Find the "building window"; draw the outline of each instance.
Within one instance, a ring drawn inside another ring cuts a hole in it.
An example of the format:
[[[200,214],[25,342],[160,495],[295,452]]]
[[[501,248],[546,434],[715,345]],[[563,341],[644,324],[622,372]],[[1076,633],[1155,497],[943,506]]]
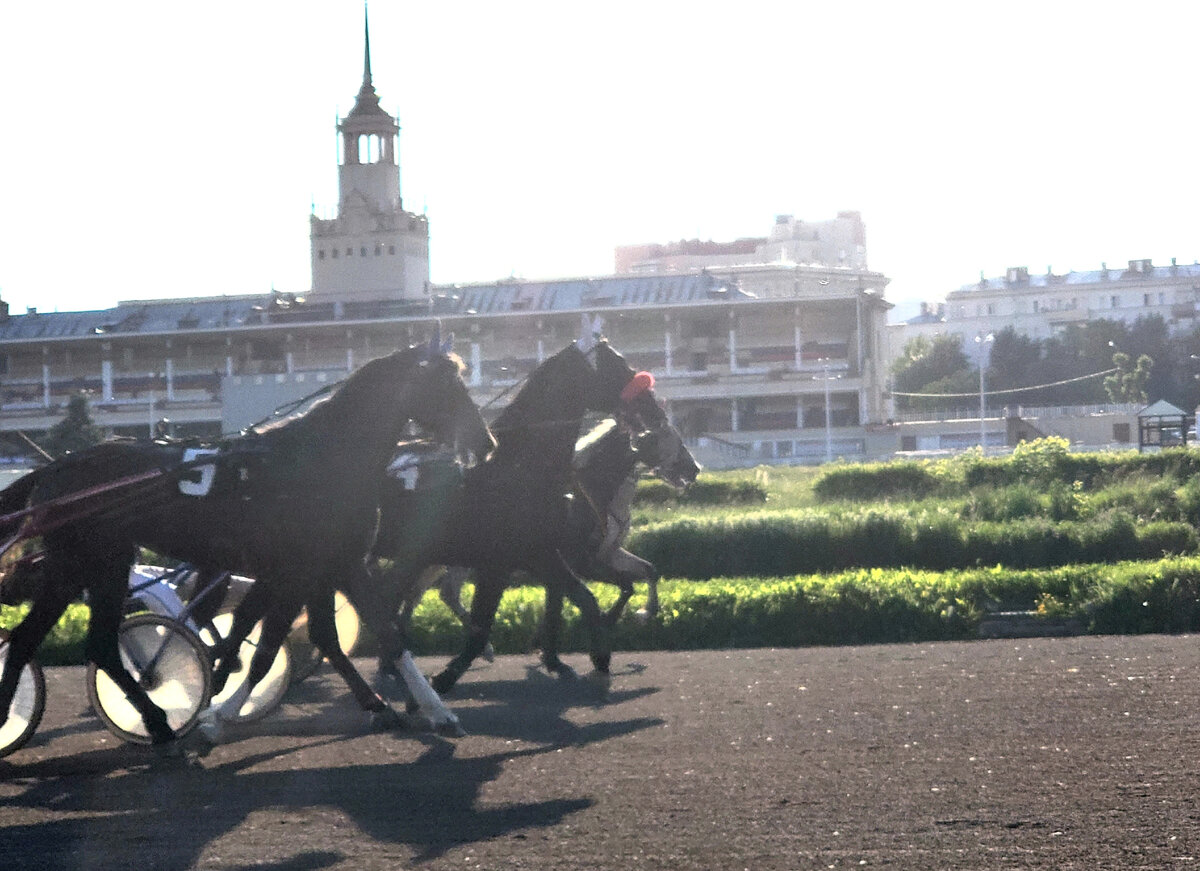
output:
[[[1110,298],[1111,307],[1115,309],[1119,307],[1119,295],[1112,295]]]
[[[1034,300],[1032,303],[1032,310],[1035,314],[1039,312],[1040,308],[1040,304],[1038,300]]]
[[[360,249],[360,256],[364,256],[363,257],[367,256],[367,249],[364,245]]]
[[[331,249],[331,254],[333,259],[337,259],[339,255],[339,249],[335,248]]]
[[[318,252],[318,259],[320,260],[324,260],[325,258],[325,253],[324,249],[320,249]]]
[[[378,256],[382,254],[382,245],[376,245],[374,251],[375,256]]]
[[[389,255],[394,255],[395,253],[395,246],[393,245],[389,245],[388,247],[388,251]]]
[[[353,251],[352,247],[347,247],[346,250],[346,256],[351,256],[353,255]]]
[[[1151,306],[1151,295],[1148,293],[1143,293],[1143,306]]]

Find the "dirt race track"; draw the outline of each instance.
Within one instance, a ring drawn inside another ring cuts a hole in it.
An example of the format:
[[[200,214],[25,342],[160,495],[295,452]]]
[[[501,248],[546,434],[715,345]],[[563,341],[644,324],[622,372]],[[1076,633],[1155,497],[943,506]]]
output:
[[[409,733],[372,733],[328,670],[299,687],[280,713],[245,727],[194,767],[152,761],[146,749],[121,745],[86,711],[82,668],[51,669],[47,717],[32,744],[0,763],[0,856],[10,868],[261,868],[309,871],[324,869],[620,869],[992,868],[1168,869],[1200,864],[1200,638],[1151,636],[1020,640],[819,649],[617,654],[610,702],[596,706],[582,684],[562,684],[531,668],[531,658],[510,656],[470,672],[452,702],[470,736],[456,741]]]

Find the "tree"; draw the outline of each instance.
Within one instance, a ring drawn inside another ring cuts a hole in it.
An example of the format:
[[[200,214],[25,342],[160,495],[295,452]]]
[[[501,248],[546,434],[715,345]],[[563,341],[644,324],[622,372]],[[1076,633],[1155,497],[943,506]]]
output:
[[[1104,378],[1104,387],[1111,401],[1119,403],[1146,403],[1148,398],[1145,386],[1149,381],[1153,364],[1152,358],[1144,354],[1140,355],[1135,364],[1127,353],[1119,352],[1113,355],[1112,362],[1118,371]]]
[[[1043,381],[1045,376],[1045,366],[1042,356],[1042,343],[1016,331],[1013,327],[1008,326],[996,333],[987,370],[987,383],[989,390],[1010,390],[1037,385]],[[1037,390],[1029,393],[1006,394],[1003,402],[1015,404],[1038,404]]]
[[[957,337],[948,335],[942,335],[932,338],[917,336],[906,343],[903,354],[892,366],[893,383],[895,391],[903,393],[932,393],[955,392],[946,390],[949,384],[969,383],[972,369]],[[897,397],[897,405],[902,408],[913,407],[915,403],[908,397]],[[928,406],[928,401],[921,405]]]
[[[68,400],[65,417],[51,427],[41,446],[48,453],[55,457],[59,457],[71,451],[77,451],[102,441],[104,437],[104,431],[92,421],[86,396],[82,394],[74,394]]]

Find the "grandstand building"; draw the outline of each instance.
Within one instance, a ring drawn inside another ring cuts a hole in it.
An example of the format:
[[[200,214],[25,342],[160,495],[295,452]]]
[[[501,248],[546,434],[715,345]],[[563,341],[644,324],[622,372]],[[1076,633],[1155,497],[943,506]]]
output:
[[[209,437],[247,427],[283,403],[335,382],[369,359],[428,336],[436,323],[457,335],[456,348],[469,363],[473,395],[482,406],[514,386],[541,361],[576,338],[582,313],[604,317],[607,335],[635,366],[653,371],[670,415],[710,467],[882,455],[898,449],[898,436],[886,425],[886,278],[866,266],[865,229],[857,212],[809,225],[785,215],[764,239],[682,246],[635,246],[617,251],[618,273],[610,276],[430,286],[427,219],[404,210],[400,190],[398,121],[381,108],[372,82],[369,39],[365,43],[363,79],[354,107],[337,125],[340,142],[338,210],[333,220],[311,219],[312,292],[303,296],[278,293],[125,302],[100,311],[11,313],[0,302],[0,432],[36,436],[58,421],[71,394],[87,392],[95,422],[117,433],[146,436],[160,418],[168,418],[174,434]],[[23,451],[17,439],[5,439],[10,454]]]

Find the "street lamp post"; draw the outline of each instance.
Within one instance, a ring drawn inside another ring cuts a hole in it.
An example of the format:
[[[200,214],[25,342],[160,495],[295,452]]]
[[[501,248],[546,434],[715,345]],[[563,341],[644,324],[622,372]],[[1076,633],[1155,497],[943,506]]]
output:
[[[979,347],[979,417],[980,437],[979,441],[981,453],[986,456],[987,451],[985,421],[985,384],[986,350],[985,344],[994,341],[994,336],[991,332],[985,336],[981,333],[974,338]]]
[[[833,458],[831,422],[830,372],[829,362],[826,360],[823,365],[824,375],[824,404],[825,424],[826,446],[826,462],[832,462]]]

